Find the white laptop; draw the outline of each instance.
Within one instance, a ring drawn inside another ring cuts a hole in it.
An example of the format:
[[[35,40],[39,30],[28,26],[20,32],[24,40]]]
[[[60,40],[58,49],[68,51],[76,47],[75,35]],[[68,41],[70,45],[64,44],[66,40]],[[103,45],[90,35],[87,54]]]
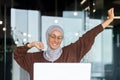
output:
[[[34,66],[34,80],[90,80],[91,78],[91,64],[89,63],[35,63]]]

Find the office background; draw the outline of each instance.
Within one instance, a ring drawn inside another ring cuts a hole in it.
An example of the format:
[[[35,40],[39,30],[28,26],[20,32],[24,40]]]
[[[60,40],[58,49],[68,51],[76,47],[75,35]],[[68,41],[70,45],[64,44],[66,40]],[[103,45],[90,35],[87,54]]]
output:
[[[28,0],[23,1],[19,0],[11,0],[9,1],[5,0],[1,0],[0,13],[0,18],[1,22],[0,27],[0,78],[3,80],[22,80],[24,79],[29,80],[29,76],[27,72],[26,72],[21,68],[17,64],[14,60],[13,57],[13,51],[15,46],[19,46],[23,45],[28,42],[34,41],[35,40],[42,41],[46,44],[45,37],[45,32],[48,26],[55,24],[62,26],[65,31],[65,35],[66,39],[65,38],[61,46],[64,46],[78,39],[83,34],[90,29],[99,24],[107,17],[107,11],[110,7],[114,7],[115,9],[115,15],[119,17],[119,7],[120,3],[119,0],[112,0],[108,2],[109,1],[101,0],[88,0],[82,5],[79,3],[83,0],[65,0],[67,1],[59,0],[50,0],[50,2],[46,0],[34,0],[36,1]],[[109,28],[105,29],[102,33],[97,36],[94,44],[92,48],[88,53],[82,60],[82,63],[86,62],[92,64],[92,71],[91,80],[119,80],[120,71],[119,66],[119,60],[120,44],[119,19],[115,19],[114,22],[109,25]],[[29,51],[34,51],[38,50],[34,48]],[[94,5],[92,4],[95,3]]]

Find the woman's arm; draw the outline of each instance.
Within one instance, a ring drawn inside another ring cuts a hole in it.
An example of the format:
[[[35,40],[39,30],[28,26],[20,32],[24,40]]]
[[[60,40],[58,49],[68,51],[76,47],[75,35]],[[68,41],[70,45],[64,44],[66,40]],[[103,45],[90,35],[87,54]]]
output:
[[[108,17],[102,24],[103,28],[106,28],[114,19],[114,8],[112,8],[108,10]]]
[[[43,49],[43,44],[42,43],[37,41],[32,41],[34,42],[29,43],[24,46],[19,46],[14,49],[14,58],[19,65],[26,70],[29,71],[30,67],[30,66],[32,62],[31,60],[33,59],[29,56],[32,56],[32,54],[30,54],[27,52],[30,48],[35,47],[37,47],[39,49]],[[29,63],[28,64],[28,62],[29,62]],[[31,62],[31,63],[30,63],[30,62]]]
[[[104,30],[104,28],[105,28],[113,21],[114,15],[114,11],[113,13],[114,9],[112,8],[109,10],[108,11],[109,18],[102,23],[103,24],[98,25],[92,29],[88,31],[84,34],[83,35],[81,38],[78,38],[80,39],[73,44],[72,45],[72,50],[75,49],[74,51],[74,55],[75,53],[78,55],[78,59],[82,59],[80,58],[83,57],[91,48],[94,42],[95,38],[98,34]]]

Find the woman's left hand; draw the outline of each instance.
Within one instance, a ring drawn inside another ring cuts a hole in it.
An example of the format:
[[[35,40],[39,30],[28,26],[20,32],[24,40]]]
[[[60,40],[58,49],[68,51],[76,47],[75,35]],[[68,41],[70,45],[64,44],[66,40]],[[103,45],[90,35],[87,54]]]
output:
[[[114,19],[114,8],[112,8],[108,10],[108,19],[112,20],[111,21],[111,23]]]
[[[102,27],[104,28],[108,27],[108,26],[114,19],[114,8],[112,8],[108,10],[108,16],[106,20],[102,23]]]

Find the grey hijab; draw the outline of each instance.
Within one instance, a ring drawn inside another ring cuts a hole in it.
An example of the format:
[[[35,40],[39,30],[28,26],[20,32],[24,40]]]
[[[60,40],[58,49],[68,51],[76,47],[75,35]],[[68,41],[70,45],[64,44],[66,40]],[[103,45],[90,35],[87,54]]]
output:
[[[53,25],[49,27],[46,32],[46,37],[47,45],[47,49],[44,53],[43,55],[46,60],[53,62],[59,58],[61,56],[62,52],[62,48],[60,46],[56,49],[55,50],[51,49],[51,48],[48,43],[48,37],[50,33],[54,30],[60,30],[58,31],[62,32],[63,36],[64,35],[64,31],[63,30],[60,26],[56,25]]]

